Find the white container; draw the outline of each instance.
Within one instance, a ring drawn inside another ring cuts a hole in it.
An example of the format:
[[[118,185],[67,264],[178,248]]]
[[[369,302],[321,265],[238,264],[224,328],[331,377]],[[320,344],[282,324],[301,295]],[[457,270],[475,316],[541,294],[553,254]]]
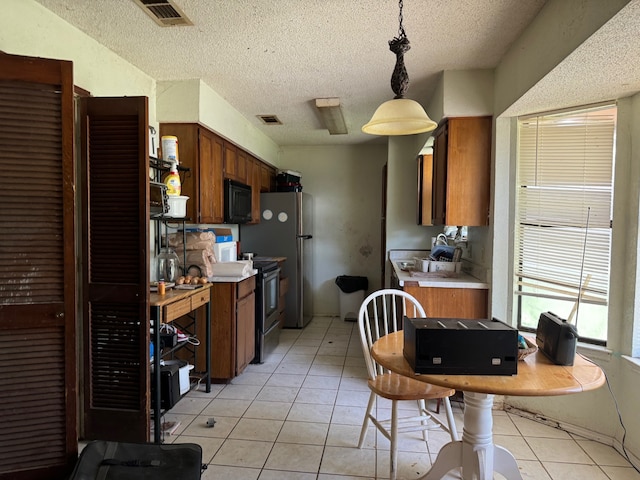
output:
[[[189,372],[194,369],[194,366],[186,362],[179,360],[164,360],[165,365],[177,364],[179,367],[179,375],[180,395],[186,394],[190,389],[190,385]]]
[[[186,205],[189,198],[188,196],[176,195],[169,195],[168,198],[169,212],[164,216],[175,218],[181,218],[186,216]]]
[[[461,273],[461,262],[449,262],[431,261],[429,265],[429,272],[439,272],[441,271],[446,272],[450,272]]]
[[[424,258],[414,257],[414,263],[415,267],[414,267],[416,271],[426,272],[430,271],[429,270],[430,261],[429,258]]]
[[[178,140],[176,136],[162,136],[161,139],[163,160],[171,162],[172,160],[179,164],[178,149]]]
[[[345,293],[340,290],[340,317],[345,321],[357,321],[359,310],[365,296],[365,290],[360,290],[350,293]]]

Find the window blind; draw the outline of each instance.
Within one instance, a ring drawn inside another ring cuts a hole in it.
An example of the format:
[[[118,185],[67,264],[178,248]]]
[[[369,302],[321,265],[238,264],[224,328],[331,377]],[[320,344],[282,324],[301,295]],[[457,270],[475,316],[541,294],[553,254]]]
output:
[[[519,119],[518,127],[518,160],[516,192],[515,259],[516,294],[576,302],[581,289],[580,304],[607,305],[608,297],[611,233],[614,143],[616,116],[616,106],[607,105],[577,111],[543,115]]]

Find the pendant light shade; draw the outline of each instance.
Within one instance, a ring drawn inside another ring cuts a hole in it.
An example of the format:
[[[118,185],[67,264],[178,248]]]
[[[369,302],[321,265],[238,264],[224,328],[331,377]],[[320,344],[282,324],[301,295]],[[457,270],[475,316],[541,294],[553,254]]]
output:
[[[422,133],[431,131],[435,129],[437,125],[434,121],[430,119],[421,105],[414,100],[402,98],[397,98],[382,103],[376,110],[370,121],[361,128],[364,133],[375,135],[386,135],[390,136],[399,135],[408,135]]]
[[[399,34],[389,42],[389,48],[396,56],[396,64],[391,79],[391,87],[395,95],[394,99],[385,102],[378,107],[370,121],[361,128],[364,133],[383,136],[404,135],[409,135],[428,132],[434,130],[437,126],[436,122],[430,119],[422,106],[414,100],[404,99],[404,94],[408,88],[409,80],[404,63],[404,55],[411,47],[403,26],[403,0],[399,0]]]

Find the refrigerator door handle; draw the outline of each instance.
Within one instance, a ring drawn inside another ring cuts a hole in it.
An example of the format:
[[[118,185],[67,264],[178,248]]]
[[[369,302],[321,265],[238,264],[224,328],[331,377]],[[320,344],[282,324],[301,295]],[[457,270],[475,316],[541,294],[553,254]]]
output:
[[[310,239],[314,237],[311,235],[297,235],[297,238],[306,239]]]

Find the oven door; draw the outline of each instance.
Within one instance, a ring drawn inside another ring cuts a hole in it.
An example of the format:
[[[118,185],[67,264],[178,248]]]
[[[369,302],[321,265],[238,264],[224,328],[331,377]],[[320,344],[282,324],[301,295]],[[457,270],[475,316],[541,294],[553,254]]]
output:
[[[268,272],[264,272],[263,285],[263,311],[264,319],[263,332],[269,331],[278,320],[279,281],[279,276],[280,268]]]

